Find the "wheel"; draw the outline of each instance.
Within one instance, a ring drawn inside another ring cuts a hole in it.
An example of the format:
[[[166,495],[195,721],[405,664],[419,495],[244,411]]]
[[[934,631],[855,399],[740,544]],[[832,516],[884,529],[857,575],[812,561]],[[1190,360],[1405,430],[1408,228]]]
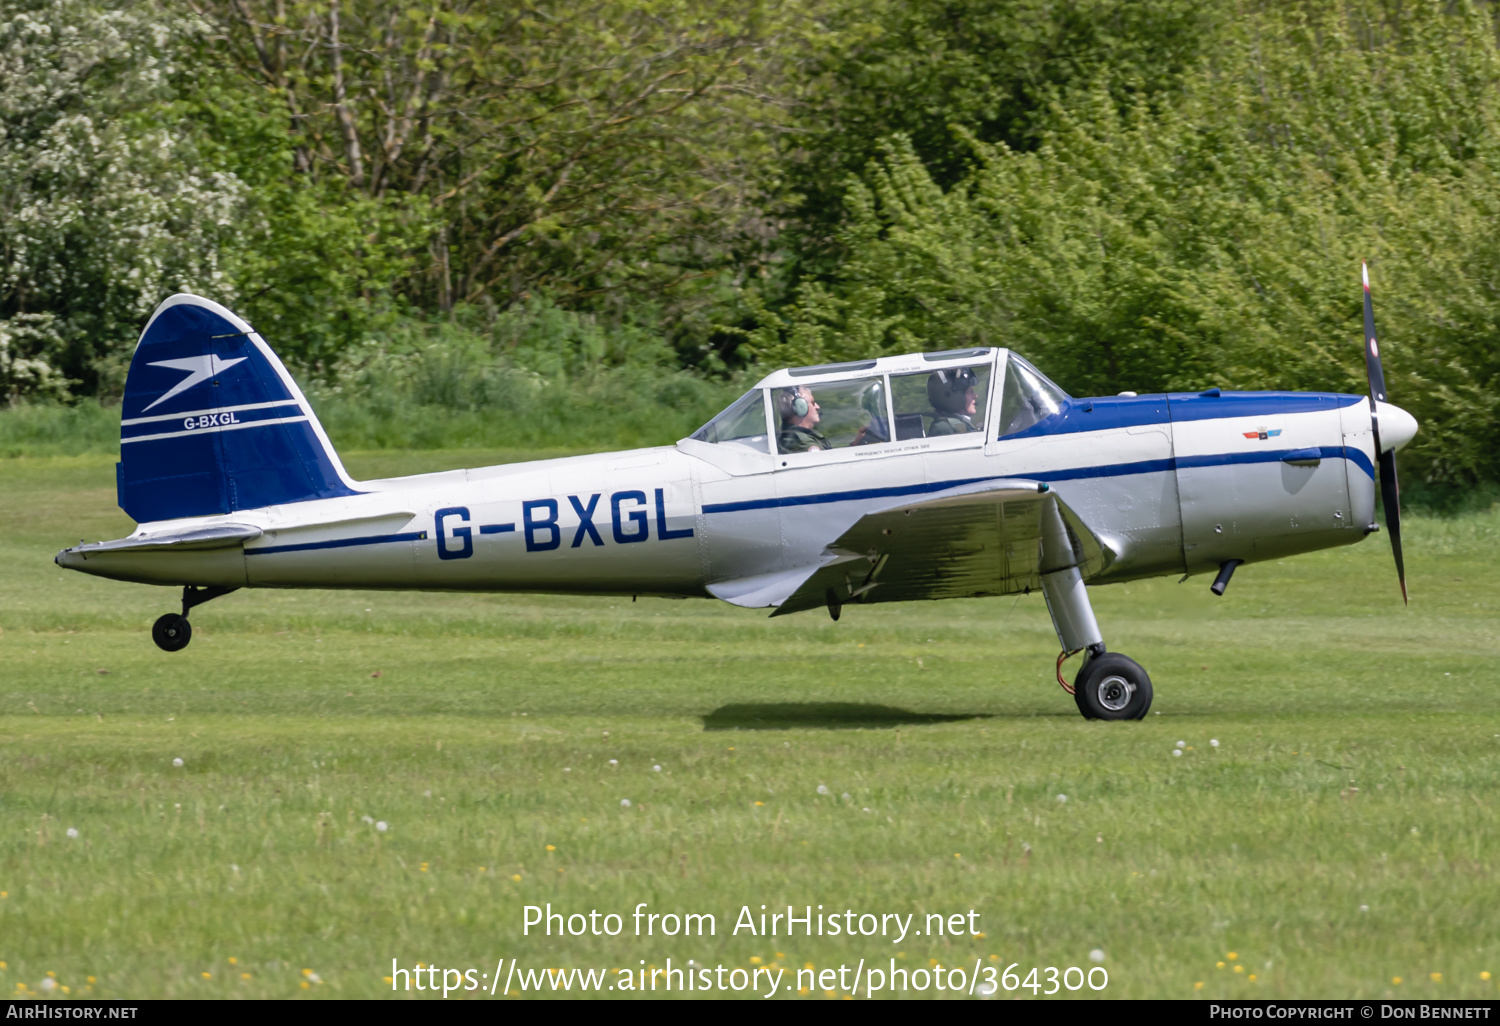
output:
[[[169,652],[179,651],[187,646],[191,639],[191,627],[187,618],[177,613],[166,613],[156,620],[152,628],[152,639],[159,648]]]
[[[1075,680],[1075,700],[1082,715],[1087,719],[1110,720],[1142,719],[1146,715],[1152,702],[1153,692],[1150,678],[1141,666],[1126,656],[1116,653],[1106,653],[1088,661],[1080,670]]]

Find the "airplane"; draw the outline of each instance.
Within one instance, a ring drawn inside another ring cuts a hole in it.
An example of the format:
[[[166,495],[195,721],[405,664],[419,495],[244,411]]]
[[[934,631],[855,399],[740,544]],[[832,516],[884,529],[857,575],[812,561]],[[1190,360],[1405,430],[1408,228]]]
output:
[[[1006,347],[974,347],[776,370],[687,439],[673,445],[360,482],[348,475],[300,388],[264,339],[246,322],[214,301],[183,293],[164,300],[144,328],[129,368],[122,409],[118,503],[140,526],[126,538],[73,546],[56,554],[57,565],[108,578],[181,587],[181,612],[163,614],[151,628],[156,645],[173,653],[190,643],[192,608],[241,588],[343,588],[709,597],[779,615],[823,607],[837,621],[845,605],[1042,592],[1059,640],[1057,681],[1089,720],[1141,719],[1154,699],[1149,674],[1135,661],[1105,647],[1087,587],[1166,575],[1215,574],[1211,591],[1221,596],[1238,566],[1361,541],[1375,530],[1376,473],[1404,599],[1407,591],[1400,542],[1395,454],[1418,430],[1414,417],[1387,401],[1365,270],[1365,355],[1371,394],[1221,391],[1074,398]],[[1061,672],[1066,658],[1087,656],[1070,685]]]

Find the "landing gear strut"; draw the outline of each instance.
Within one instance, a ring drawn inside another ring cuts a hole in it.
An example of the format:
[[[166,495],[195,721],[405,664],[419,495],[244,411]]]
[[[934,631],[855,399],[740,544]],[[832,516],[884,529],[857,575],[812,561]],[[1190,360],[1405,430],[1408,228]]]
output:
[[[1104,720],[1142,719],[1148,713],[1154,693],[1146,670],[1126,656],[1106,650],[1078,565],[1080,561],[1055,500],[1048,500],[1042,511],[1042,557],[1040,566],[1042,589],[1064,654],[1087,650],[1088,659],[1077,675],[1072,690],[1079,710],[1085,718]]]
[[[182,613],[166,613],[156,620],[151,629],[152,639],[156,645],[164,651],[173,652],[180,651],[190,643],[192,632],[188,617],[189,611],[196,606],[236,590],[238,588],[213,586],[201,588],[184,586],[182,596]]]

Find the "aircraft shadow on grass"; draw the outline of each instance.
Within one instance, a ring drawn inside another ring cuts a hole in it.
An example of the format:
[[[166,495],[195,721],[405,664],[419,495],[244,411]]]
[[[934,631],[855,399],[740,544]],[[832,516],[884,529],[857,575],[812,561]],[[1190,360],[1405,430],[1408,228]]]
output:
[[[722,706],[702,717],[705,730],[781,730],[801,728],[842,729],[888,728],[988,718],[988,713],[921,713],[878,704],[829,702],[825,703],[791,703],[733,704]]]

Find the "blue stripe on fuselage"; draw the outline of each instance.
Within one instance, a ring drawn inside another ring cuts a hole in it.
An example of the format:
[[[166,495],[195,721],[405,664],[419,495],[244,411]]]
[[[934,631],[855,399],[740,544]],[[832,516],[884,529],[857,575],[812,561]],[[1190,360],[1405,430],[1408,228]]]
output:
[[[1070,399],[1061,411],[1021,431],[1005,435],[1006,440],[1183,422],[1244,417],[1273,417],[1291,414],[1334,411],[1355,403],[1367,401],[1364,397],[1346,394],[1291,392],[1223,392],[1218,395],[1179,393]]]
[[[322,549],[362,546],[425,540],[427,536],[427,531],[420,531],[377,536],[370,536],[315,542],[248,548],[244,550],[246,556],[251,556]]]

